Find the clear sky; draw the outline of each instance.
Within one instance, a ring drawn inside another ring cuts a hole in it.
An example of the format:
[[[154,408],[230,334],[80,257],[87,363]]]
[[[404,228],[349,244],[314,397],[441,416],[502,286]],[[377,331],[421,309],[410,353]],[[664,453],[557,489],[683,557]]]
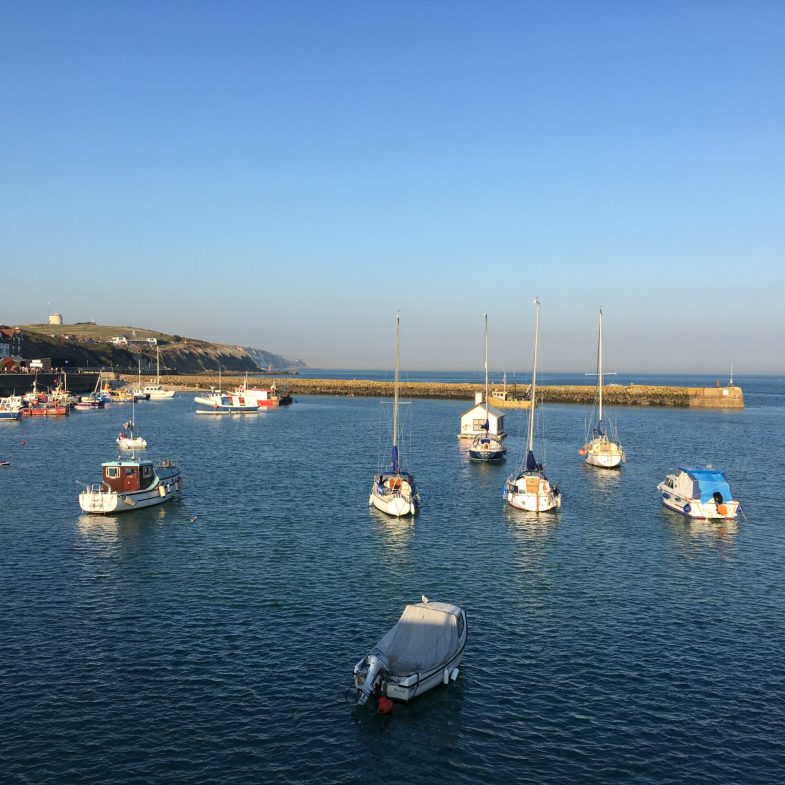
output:
[[[386,367],[391,364],[394,314],[402,313],[402,366],[414,369],[482,368],[482,313],[489,313],[491,368],[526,369],[530,362],[534,295],[542,301],[543,370],[588,370],[594,363],[597,310],[604,308],[607,367],[620,371],[771,372],[785,372],[785,1],[509,2],[328,0],[293,2],[174,0],[63,2],[5,2],[0,9],[0,323],[44,322],[48,311],[61,311],[65,320],[128,324],[267,349],[318,367]]]

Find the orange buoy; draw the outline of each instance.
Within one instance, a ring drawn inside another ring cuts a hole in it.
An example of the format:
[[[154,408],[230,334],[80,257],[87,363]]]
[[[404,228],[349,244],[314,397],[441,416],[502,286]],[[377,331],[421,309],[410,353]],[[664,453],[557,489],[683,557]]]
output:
[[[381,695],[378,699],[378,713],[388,715],[392,713],[393,709],[393,703],[390,699],[385,696]]]
[[[579,451],[579,455],[583,456],[588,452],[583,448],[582,447]]]

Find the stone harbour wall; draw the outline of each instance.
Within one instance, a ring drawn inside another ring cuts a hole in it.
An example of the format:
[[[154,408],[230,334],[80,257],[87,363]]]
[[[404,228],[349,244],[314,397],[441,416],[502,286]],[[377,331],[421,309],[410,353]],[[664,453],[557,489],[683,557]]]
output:
[[[646,406],[720,408],[744,408],[743,390],[739,387],[704,388],[636,385],[609,385],[603,389],[604,402],[610,406]],[[249,379],[249,384],[268,387],[274,383],[280,388],[288,387],[293,395],[320,395],[390,397],[394,394],[392,381],[349,380],[345,379],[307,379],[287,376]],[[482,389],[475,384],[460,384],[413,382],[401,382],[400,387],[401,398],[435,398],[467,401],[470,406],[476,393]],[[545,403],[559,403],[589,404],[594,401],[596,390],[593,385],[546,386],[537,389]],[[180,375],[160,378],[163,384],[187,391],[206,390],[219,385],[219,379],[217,375]],[[226,390],[243,383],[243,375],[221,375],[220,384]],[[511,407],[527,405],[522,393],[519,400],[510,402]],[[136,376],[123,376],[129,383],[135,384]],[[492,400],[491,405],[503,405]]]

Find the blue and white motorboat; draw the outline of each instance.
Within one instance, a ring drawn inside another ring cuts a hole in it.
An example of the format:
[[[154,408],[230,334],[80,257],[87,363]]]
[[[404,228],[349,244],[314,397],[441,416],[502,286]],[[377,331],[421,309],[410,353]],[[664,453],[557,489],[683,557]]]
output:
[[[661,495],[662,504],[668,509],[694,519],[735,519],[740,508],[740,502],[734,499],[729,485],[724,473],[709,466],[704,468],[698,467],[679,467],[677,473],[668,475],[657,487]]]

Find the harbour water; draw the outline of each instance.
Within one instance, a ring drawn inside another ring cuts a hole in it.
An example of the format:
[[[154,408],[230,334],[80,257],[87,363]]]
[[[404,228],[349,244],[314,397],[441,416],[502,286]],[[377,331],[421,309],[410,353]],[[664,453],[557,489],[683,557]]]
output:
[[[120,405],[55,420],[0,423],[0,495],[0,781],[11,783],[479,783],[781,783],[785,769],[785,573],[784,458],[785,380],[763,377],[737,380],[745,388],[745,410],[619,409],[611,411],[629,462],[618,472],[588,469],[579,458],[588,406],[549,406],[544,408],[545,469],[564,494],[561,512],[537,517],[510,509],[501,498],[502,483],[522,456],[526,412],[507,413],[509,460],[500,466],[471,464],[457,435],[459,416],[472,402],[419,400],[409,405],[404,462],[415,472],[424,502],[414,522],[389,519],[367,508],[371,480],[380,460],[387,407],[377,399],[311,397],[257,416],[195,417],[192,395],[136,406],[136,420],[153,456],[179,459],[185,484],[182,501],[113,518],[80,514],[77,481],[97,482],[101,462],[115,456],[114,437],[131,410]],[[352,706],[347,694],[353,666],[421,593],[466,607],[470,636],[458,680],[384,716]],[[707,463],[723,468],[747,515],[732,523],[691,522],[663,510],[655,486],[672,468]]]

